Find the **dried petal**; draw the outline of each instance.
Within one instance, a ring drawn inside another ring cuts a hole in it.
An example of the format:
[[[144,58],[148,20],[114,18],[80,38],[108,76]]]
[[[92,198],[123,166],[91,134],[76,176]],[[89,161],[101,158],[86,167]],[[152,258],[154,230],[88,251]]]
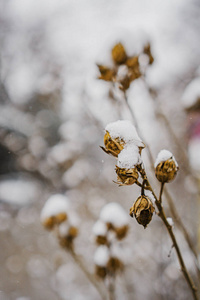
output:
[[[134,213],[136,219],[138,223],[144,226],[145,229],[148,224],[149,224],[152,218],[153,213],[155,209],[149,197],[142,195],[135,201],[133,205],[130,209],[130,215],[132,218]]]

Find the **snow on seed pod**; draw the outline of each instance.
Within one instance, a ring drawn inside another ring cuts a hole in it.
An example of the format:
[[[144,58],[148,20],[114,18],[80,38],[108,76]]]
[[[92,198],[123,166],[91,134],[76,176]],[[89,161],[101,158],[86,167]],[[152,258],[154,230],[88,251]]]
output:
[[[100,220],[99,220],[94,224],[93,229],[93,234],[95,235],[96,243],[99,245],[104,245],[108,243],[107,238],[108,229],[106,224]]]
[[[56,194],[49,197],[49,198],[46,202],[41,212],[41,222],[43,225],[45,227],[50,230],[56,225],[58,225],[65,221],[68,217],[69,204],[68,201],[67,197],[61,194]]]
[[[139,149],[136,145],[132,144],[127,144],[123,150],[122,150],[118,156],[117,165],[115,171],[116,169],[117,177],[117,182],[120,186],[123,185],[131,185],[135,183],[139,177],[137,169],[137,165],[141,164],[141,158],[139,153]]]
[[[139,137],[135,128],[131,122],[126,120],[119,120],[115,122],[113,122],[108,124],[105,129],[106,133],[105,132],[104,140],[105,148],[101,147],[105,152],[112,155],[116,157],[118,157],[119,153],[124,149],[125,145],[134,145],[138,147],[139,151],[140,154],[142,152],[141,151],[145,146],[141,139]]]
[[[153,213],[155,209],[152,202],[150,198],[144,195],[143,195],[139,197],[138,198],[130,209],[130,216],[133,217],[133,215],[134,215],[138,223],[144,226],[145,229],[150,222],[152,218]]]
[[[160,182],[164,183],[172,181],[175,177],[179,168],[177,163],[173,155],[170,151],[166,150],[161,150],[158,155],[156,159],[154,167],[155,167],[155,173],[156,177]]]

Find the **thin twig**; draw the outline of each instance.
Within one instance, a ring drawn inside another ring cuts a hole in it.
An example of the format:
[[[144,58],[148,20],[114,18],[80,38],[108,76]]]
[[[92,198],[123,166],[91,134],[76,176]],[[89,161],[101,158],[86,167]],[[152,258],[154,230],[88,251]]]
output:
[[[189,235],[187,230],[186,229],[179,216],[175,206],[173,202],[172,196],[170,194],[167,188],[165,188],[164,193],[166,197],[172,217],[176,223],[179,228],[182,232],[189,247],[194,256],[196,269],[198,276],[199,279],[200,277],[200,269],[197,254],[195,248]],[[127,106],[131,115],[135,126],[139,135],[143,141],[146,146],[147,152],[149,159],[151,168],[153,173],[154,173],[154,161],[152,153],[148,144],[144,138],[142,133],[138,125],[137,119],[136,118],[134,112],[129,104],[128,99],[126,93],[124,93],[124,99]]]
[[[79,267],[84,273],[90,282],[95,288],[98,292],[102,300],[108,299],[105,293],[101,287],[100,286],[95,279],[94,275],[90,273],[84,265],[81,259],[75,252],[72,247],[72,249],[69,251],[74,260]]]
[[[148,180],[144,169],[140,169],[142,170],[139,170],[142,177],[145,178],[146,181],[149,186],[152,193],[155,199],[155,203],[157,207],[159,212],[159,216],[162,220],[170,236],[173,243],[174,248],[175,248],[181,269],[191,291],[192,291],[193,297],[194,300],[198,300],[197,291],[192,279],[189,274],[185,265],[180,249],[178,243],[174,234],[172,226],[168,223],[162,204],[162,200],[163,184],[161,185],[160,198],[161,199],[158,199],[151,186]]]

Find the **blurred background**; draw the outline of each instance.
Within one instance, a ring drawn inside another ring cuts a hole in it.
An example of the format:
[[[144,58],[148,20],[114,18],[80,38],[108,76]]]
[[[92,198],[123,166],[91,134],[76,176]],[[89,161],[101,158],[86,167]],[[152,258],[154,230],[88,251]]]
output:
[[[67,0],[0,0],[0,266],[0,300],[85,300],[100,299],[96,291],[68,253],[61,249],[55,237],[43,229],[40,220],[40,212],[46,200],[53,194],[60,193],[67,196],[80,221],[79,235],[75,242],[76,252],[82,255],[85,264],[90,272],[94,272],[93,258],[96,247],[91,228],[97,220],[101,209],[105,204],[114,201],[121,204],[127,212],[141,192],[137,186],[119,187],[111,181],[116,181],[115,159],[105,154],[98,146],[103,144],[104,128],[108,123],[121,119],[132,120],[132,116],[120,93],[113,97],[110,83],[98,79],[99,74],[97,64],[112,65],[110,50],[118,42],[122,42],[132,56],[146,44],[150,42],[154,63],[146,68],[145,81],[140,78],[132,82],[127,92],[128,102],[133,111],[144,140],[150,146],[154,160],[161,149],[167,149],[174,154],[180,169],[176,179],[168,187],[181,220],[188,232],[193,246],[198,257],[198,182],[200,167],[200,43],[199,35],[200,3],[196,0],[159,1],[81,0],[72,1]],[[154,300],[191,299],[191,294],[181,272],[172,244],[160,219],[155,214],[152,221],[146,230],[130,217],[129,232],[122,244],[124,255],[125,272],[116,278],[116,299]],[[194,256],[175,220],[174,229],[188,269],[197,285],[197,275]],[[144,165],[157,194],[159,189],[148,158],[147,151],[143,150]],[[163,199],[167,217],[172,217],[167,200]]]

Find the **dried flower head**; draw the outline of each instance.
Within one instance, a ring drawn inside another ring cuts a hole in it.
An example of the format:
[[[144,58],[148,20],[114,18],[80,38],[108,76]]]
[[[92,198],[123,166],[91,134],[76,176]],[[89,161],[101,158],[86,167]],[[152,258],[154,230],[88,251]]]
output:
[[[117,165],[115,170],[116,170],[117,175],[117,182],[115,182],[121,186],[126,185],[130,185],[134,184],[137,180],[139,176],[136,168],[132,168],[128,169],[124,168],[119,168]]]
[[[130,209],[130,215],[132,218],[134,213],[136,219],[138,223],[144,226],[145,229],[148,224],[149,224],[152,218],[153,213],[155,209],[152,202],[149,197],[142,195],[135,201],[133,205]]]
[[[155,173],[156,177],[160,182],[164,183],[172,181],[175,177],[179,168],[178,169],[178,165],[174,157],[170,151],[166,150],[161,150],[158,155],[155,164]]]
[[[123,268],[123,264],[121,260],[117,257],[110,257],[108,261],[107,266],[108,273],[114,274],[122,270]]]
[[[95,266],[95,273],[99,278],[104,279],[105,279],[105,278],[107,274],[107,268],[105,267],[100,266],[96,265]]]
[[[117,157],[119,153],[120,153],[124,146],[124,141],[121,139],[117,137],[116,138],[112,138],[109,132],[107,130],[104,136],[104,141],[105,149],[104,147],[100,147],[108,154],[110,154],[116,157]]]
[[[126,235],[128,231],[129,228],[126,224],[125,226],[119,227],[115,227],[114,230],[116,234],[116,236],[118,240],[122,240]]]
[[[63,195],[59,194],[55,194],[48,199],[43,208],[41,212],[41,221],[44,227],[51,230],[56,225],[58,225],[64,222],[68,217],[68,205],[67,198]]]
[[[106,224],[100,220],[99,220],[94,224],[93,228],[93,232],[95,236],[96,242],[99,245],[104,245],[108,243],[107,238],[108,229]]]
[[[126,61],[127,57],[126,52],[124,46],[120,43],[119,43],[115,45],[112,50],[112,57],[113,61],[117,64],[122,64]]]
[[[102,80],[109,81],[113,82],[112,81],[114,80],[115,76],[115,71],[112,69],[102,65],[97,65],[100,73],[100,76],[98,78]]]

